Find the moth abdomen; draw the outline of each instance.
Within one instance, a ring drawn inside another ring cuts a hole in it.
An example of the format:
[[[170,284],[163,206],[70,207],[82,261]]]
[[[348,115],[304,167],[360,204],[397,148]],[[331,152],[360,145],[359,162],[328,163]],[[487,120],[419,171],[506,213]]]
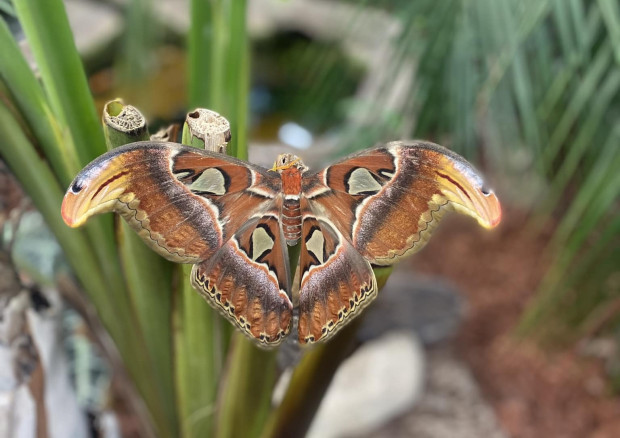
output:
[[[300,240],[302,229],[302,218],[299,197],[289,197],[291,196],[285,198],[282,207],[281,220],[284,236],[289,246],[295,245]]]

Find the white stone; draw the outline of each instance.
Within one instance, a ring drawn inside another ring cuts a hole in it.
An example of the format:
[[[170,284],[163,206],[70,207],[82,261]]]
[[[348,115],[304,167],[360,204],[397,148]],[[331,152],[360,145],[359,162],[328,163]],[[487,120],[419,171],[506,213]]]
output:
[[[310,438],[321,438],[353,436],[376,429],[395,417],[411,410],[417,400],[421,397],[425,372],[425,355],[419,341],[413,333],[406,331],[389,333],[363,345],[349,358],[339,368],[325,396],[307,435]]]

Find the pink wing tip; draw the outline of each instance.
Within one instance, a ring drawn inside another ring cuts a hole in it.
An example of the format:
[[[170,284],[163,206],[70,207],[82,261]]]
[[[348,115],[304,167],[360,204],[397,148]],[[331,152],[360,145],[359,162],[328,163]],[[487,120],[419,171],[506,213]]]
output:
[[[486,210],[488,228],[493,228],[497,226],[501,222],[502,216],[502,211],[500,203],[497,197],[494,192],[490,192],[485,196],[487,201]]]
[[[61,214],[64,221],[69,227],[74,227],[74,220],[72,216],[70,211],[72,202],[69,198],[70,194],[66,194],[63,200],[61,207]]]

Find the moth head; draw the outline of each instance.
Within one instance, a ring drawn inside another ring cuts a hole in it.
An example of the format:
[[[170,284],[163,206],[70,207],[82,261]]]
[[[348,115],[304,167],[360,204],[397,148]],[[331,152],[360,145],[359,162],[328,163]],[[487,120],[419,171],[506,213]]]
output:
[[[274,163],[274,166],[269,170],[276,171],[281,174],[283,171],[294,167],[302,173],[307,172],[308,168],[303,162],[300,158],[293,154],[287,153],[279,155]]]

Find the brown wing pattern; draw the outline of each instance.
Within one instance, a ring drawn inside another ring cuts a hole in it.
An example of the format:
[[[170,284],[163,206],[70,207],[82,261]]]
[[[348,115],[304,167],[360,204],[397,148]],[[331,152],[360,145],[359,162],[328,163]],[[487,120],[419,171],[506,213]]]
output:
[[[247,335],[263,346],[277,345],[288,332],[292,315],[292,304],[286,292],[290,290],[288,255],[278,218],[281,207],[280,181],[276,174],[270,175],[264,170],[232,158],[171,143],[142,142],[119,148],[102,156],[86,167],[74,180],[63,201],[62,214],[67,224],[75,227],[81,225],[92,215],[112,211],[120,213],[152,249],[171,261],[195,264],[192,271],[191,284],[218,310]]]
[[[171,143],[141,142],[116,149],[95,160],[76,177],[63,200],[62,214],[66,223],[76,228],[94,214],[113,211],[121,214],[151,248],[169,260],[193,264],[191,283],[207,301],[247,335],[263,346],[277,345],[290,330],[292,310],[288,253],[281,222],[283,196],[282,181],[278,175],[233,158]],[[452,209],[474,217],[485,227],[496,226],[501,216],[499,202],[470,164],[457,155],[437,145],[421,142],[393,142],[347,158],[319,172],[303,176],[300,204],[302,219],[299,302],[299,341],[303,344],[326,340],[357,315],[377,295],[377,285],[371,264],[388,265],[421,248],[444,211]]]
[[[63,200],[62,214],[66,223],[74,227],[81,225],[92,215],[112,211],[120,213],[151,248],[169,260],[184,263],[196,263],[212,256],[248,219],[251,214],[258,214],[270,206],[279,190],[279,180],[261,169],[229,157],[172,143],[141,142],[116,149],[100,157],[83,169],[73,182]]]
[[[424,246],[433,228],[446,210],[455,210],[476,218],[481,225],[488,228],[495,226],[500,220],[501,212],[498,200],[493,193],[485,187],[481,178],[472,166],[458,155],[438,145],[422,142],[393,142],[347,158],[315,174],[307,176],[304,181],[304,194],[309,201],[312,211],[331,220],[366,259],[377,265],[388,265]]]
[[[220,249],[209,259],[193,267],[191,277],[192,285],[206,298],[209,303],[251,338],[263,346],[278,345],[289,331],[292,314],[292,304],[287,293],[290,289],[290,279],[288,253],[278,218],[279,206],[274,203],[277,209],[260,217],[252,219],[247,223]]]
[[[324,220],[316,217],[306,209],[303,220],[300,262],[301,284],[299,294],[299,342],[303,344],[323,341],[329,338],[356,316],[356,313],[372,301],[377,294],[377,286],[375,277],[369,262],[361,256],[335,226]]]

